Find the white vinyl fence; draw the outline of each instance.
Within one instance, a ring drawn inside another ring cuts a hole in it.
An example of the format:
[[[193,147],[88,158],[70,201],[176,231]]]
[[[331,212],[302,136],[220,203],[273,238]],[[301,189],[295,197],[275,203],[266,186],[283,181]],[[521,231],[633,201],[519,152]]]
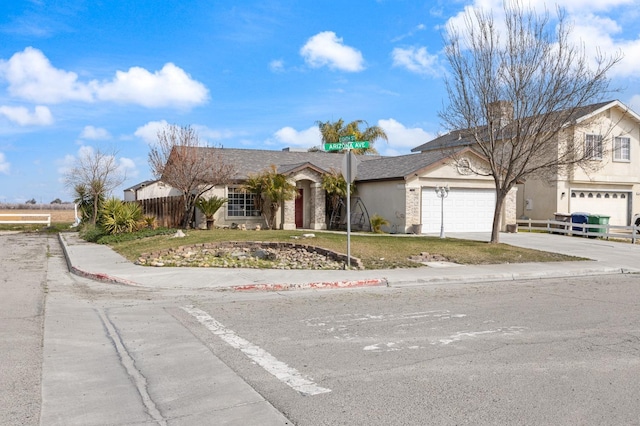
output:
[[[45,224],[50,227],[51,223],[51,214],[28,214],[17,213],[13,214],[0,214],[0,224]]]
[[[640,226],[625,226],[602,224],[575,223],[555,220],[551,219],[545,220],[539,220],[524,219],[516,221],[519,231],[538,231],[542,230],[552,233],[573,236],[582,236],[592,238],[603,238],[630,239],[634,245],[640,237]]]

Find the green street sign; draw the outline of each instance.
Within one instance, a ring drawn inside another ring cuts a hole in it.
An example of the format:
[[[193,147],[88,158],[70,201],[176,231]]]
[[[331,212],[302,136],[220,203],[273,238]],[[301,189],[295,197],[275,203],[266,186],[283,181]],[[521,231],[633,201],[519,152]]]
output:
[[[339,142],[344,144],[357,141],[355,135],[349,135],[347,136],[340,136],[339,138]]]
[[[353,149],[366,149],[370,147],[369,141],[352,141],[342,142],[338,143],[325,143],[324,146],[325,151],[331,151]]]
[[[349,148],[352,149],[366,149],[370,147],[369,141],[354,141],[349,144]]]

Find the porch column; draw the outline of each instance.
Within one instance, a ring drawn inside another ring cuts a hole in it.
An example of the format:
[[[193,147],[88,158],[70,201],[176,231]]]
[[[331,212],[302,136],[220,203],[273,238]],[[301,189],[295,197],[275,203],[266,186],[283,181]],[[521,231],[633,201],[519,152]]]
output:
[[[295,217],[295,200],[288,200],[284,202],[283,210],[284,216],[283,220],[282,229],[287,230],[296,230]]]
[[[325,205],[326,193],[322,188],[320,183],[312,183],[310,186],[310,198],[311,202],[310,209],[311,214],[310,221],[310,228],[320,230],[327,229],[325,210]]]

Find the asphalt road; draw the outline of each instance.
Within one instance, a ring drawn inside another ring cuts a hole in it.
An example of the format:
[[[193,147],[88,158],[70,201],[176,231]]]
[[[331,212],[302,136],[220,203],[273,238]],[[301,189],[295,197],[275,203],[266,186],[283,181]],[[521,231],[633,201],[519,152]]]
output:
[[[428,287],[399,290],[350,291],[283,294],[266,299],[229,302],[202,301],[202,308],[228,329],[298,369],[332,392],[309,396],[292,391],[262,371],[218,338],[210,340],[216,354],[233,368],[297,425],[371,425],[464,424],[616,425],[640,423],[640,276],[613,276],[564,280]]]
[[[151,289],[100,283],[68,274],[56,237],[29,235],[0,235],[1,274],[0,425],[112,425],[275,424],[322,425],[511,424],[640,424],[640,275],[618,275],[568,279],[474,284],[446,284],[399,288],[241,293],[182,289]]]
[[[47,255],[52,244],[55,248],[59,244],[55,236],[9,234],[0,236],[0,425],[35,425],[39,423],[40,407],[40,394],[45,291],[47,287]]]

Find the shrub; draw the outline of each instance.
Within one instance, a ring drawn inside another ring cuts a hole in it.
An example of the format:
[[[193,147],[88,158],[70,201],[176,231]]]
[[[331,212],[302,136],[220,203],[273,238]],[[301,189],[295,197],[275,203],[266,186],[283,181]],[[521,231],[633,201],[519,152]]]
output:
[[[382,226],[387,225],[388,227],[389,223],[384,217],[377,215],[379,214],[374,214],[370,219],[371,226],[374,233],[384,233],[381,229]]]
[[[100,214],[100,223],[106,234],[111,234],[130,233],[135,231],[140,227],[143,216],[142,210],[140,205],[132,202],[123,203],[120,199],[112,198],[104,202]]]
[[[105,235],[105,232],[98,226],[90,224],[84,224],[80,230],[79,234],[81,238],[88,242],[96,242]]]
[[[145,215],[142,220],[143,223],[146,229],[155,229],[157,228],[157,224],[156,217],[151,215]]]

